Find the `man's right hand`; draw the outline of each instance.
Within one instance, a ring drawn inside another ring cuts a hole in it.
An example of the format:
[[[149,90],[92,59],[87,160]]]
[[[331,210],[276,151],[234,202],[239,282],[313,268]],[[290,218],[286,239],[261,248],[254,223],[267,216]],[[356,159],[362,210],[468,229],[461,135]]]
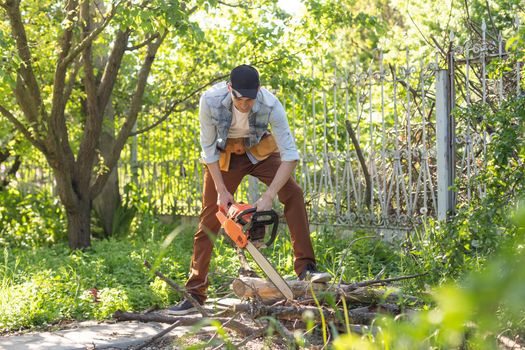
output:
[[[235,203],[232,195],[227,189],[225,185],[223,180],[221,170],[220,172],[219,161],[207,164],[208,169],[211,175],[215,185],[218,194],[217,203],[219,207],[226,211],[228,210],[228,204]]]
[[[234,203],[234,199],[232,195],[225,189],[223,190],[218,192],[218,196],[217,203],[219,207],[220,208],[221,208],[225,211],[227,211],[230,205]]]

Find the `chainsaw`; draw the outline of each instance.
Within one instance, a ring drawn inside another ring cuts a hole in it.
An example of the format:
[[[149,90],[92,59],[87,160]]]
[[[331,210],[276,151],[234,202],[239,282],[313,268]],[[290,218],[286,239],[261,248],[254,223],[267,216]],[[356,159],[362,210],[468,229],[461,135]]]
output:
[[[293,300],[293,292],[287,283],[250,240],[256,231],[268,225],[272,225],[272,229],[270,239],[264,244],[269,247],[274,241],[276,237],[278,225],[278,214],[273,210],[256,212],[256,208],[248,204],[240,203],[235,203],[230,205],[226,212],[222,207],[216,214],[222,227],[231,240],[241,249],[246,249],[251,255],[255,261],[275,286],[283,295],[288,300]]]

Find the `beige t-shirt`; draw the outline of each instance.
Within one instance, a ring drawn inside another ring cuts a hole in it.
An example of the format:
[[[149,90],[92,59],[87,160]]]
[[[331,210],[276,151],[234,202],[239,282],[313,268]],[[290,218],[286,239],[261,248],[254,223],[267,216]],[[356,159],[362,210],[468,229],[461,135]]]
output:
[[[249,121],[248,117],[250,112],[243,113],[238,110],[232,105],[232,122],[228,134],[228,138],[243,138],[249,136]]]

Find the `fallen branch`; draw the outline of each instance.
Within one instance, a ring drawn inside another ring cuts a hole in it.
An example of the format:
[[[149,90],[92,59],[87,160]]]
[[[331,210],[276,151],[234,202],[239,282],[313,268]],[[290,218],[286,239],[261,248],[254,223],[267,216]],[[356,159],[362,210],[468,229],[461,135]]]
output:
[[[377,237],[375,235],[369,236],[371,235],[367,236],[358,237],[352,240],[347,246],[344,251],[343,255],[341,256],[339,264],[335,274],[335,276],[338,276],[341,271],[339,282],[339,284],[341,284],[343,275],[344,275],[344,271],[343,262],[346,261],[346,257],[349,252],[352,245],[358,241],[365,239],[372,239]]]
[[[227,322],[222,325],[223,327],[227,326],[227,324],[235,319],[239,314],[240,313],[237,313],[231,317]],[[209,339],[207,343],[210,344],[219,334],[219,330],[217,330],[213,336]],[[225,344],[222,344],[218,346],[222,346]]]
[[[346,291],[347,291],[361,287],[375,285],[383,285],[391,282],[409,279],[420,277],[429,274],[426,272],[424,273],[396,277],[384,279],[377,279],[354,283],[352,284],[346,285],[342,288]]]
[[[181,287],[172,280],[164,275],[160,272],[152,269],[152,266],[146,259],[143,264],[158,277],[178,292],[184,295],[184,296],[199,312],[204,317],[208,317],[208,313],[194,297],[191,294],[187,292],[185,288]]]
[[[163,330],[142,344],[137,346],[138,347],[133,348],[133,350],[139,350],[144,348],[152,344],[165,335],[170,332],[179,325],[179,322],[177,321],[167,328]]]
[[[262,336],[266,333],[267,329],[267,327],[262,327],[238,343],[233,345],[236,347],[234,348],[240,348],[240,347],[245,345],[246,344],[250,341]]]
[[[280,320],[294,321],[302,318],[303,314],[306,312],[312,313],[317,320],[321,315],[320,309],[314,306],[274,306],[260,305],[255,308],[250,304],[239,304],[232,307],[232,312],[240,312],[247,313],[250,317],[255,318],[270,316]],[[363,307],[349,310],[349,316],[353,324],[369,325],[378,315],[378,313],[370,311],[368,307]],[[335,311],[331,309],[322,308],[323,317],[328,321],[333,321],[340,324],[342,321],[338,319]],[[383,311],[388,311],[387,309],[383,309]]]
[[[288,350],[289,349],[296,349],[297,347],[295,343],[295,338],[292,332],[291,333],[282,322],[277,319],[272,319],[271,322],[274,323],[275,328],[282,337],[286,342]]]
[[[256,331],[251,334],[238,343],[234,344],[233,345],[235,349],[238,349],[247,344],[248,342],[260,337],[264,335],[267,331],[267,327],[261,327]],[[218,350],[226,346],[226,344],[224,343],[212,349],[213,350]]]
[[[114,313],[113,317],[120,321],[130,321],[153,322],[172,324],[176,322],[181,326],[192,326],[201,323],[205,320],[216,321],[220,322],[222,326],[232,330],[244,337],[248,336],[260,329],[256,328],[253,328],[243,324],[241,322],[232,320],[229,318],[204,318],[197,316],[179,316],[175,317],[158,314],[143,314],[126,312],[119,310]]]
[[[498,342],[503,348],[508,349],[518,350],[525,349],[525,347],[520,344],[517,342],[509,338],[502,335],[498,335],[496,338]]]

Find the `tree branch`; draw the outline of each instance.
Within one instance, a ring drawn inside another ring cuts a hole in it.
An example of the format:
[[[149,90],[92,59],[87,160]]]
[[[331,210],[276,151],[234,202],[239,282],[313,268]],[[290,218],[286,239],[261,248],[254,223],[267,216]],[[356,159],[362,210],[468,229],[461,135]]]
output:
[[[75,59],[75,57],[79,55],[87,46],[91,44],[96,37],[101,33],[110,22],[116,13],[117,8],[122,1],[119,1],[113,5],[110,12],[107,17],[105,17],[101,25],[87,35],[82,40],[69,54],[62,62],[65,66]]]
[[[109,100],[114,86],[116,82],[118,73],[121,65],[122,60],[129,38],[131,31],[129,28],[124,31],[118,31],[112,50],[105,66],[103,75],[97,91],[97,96],[99,108],[100,111],[104,111]]]
[[[431,36],[431,39],[434,43],[438,49],[441,54],[444,59],[447,55],[446,51],[442,47],[434,36]]]
[[[222,1],[217,1],[218,4],[223,5],[228,7],[237,8],[250,9],[254,9],[253,7],[249,7],[246,3],[240,2],[236,4],[232,4]]]
[[[349,292],[348,291],[362,287],[380,284],[383,285],[391,282],[403,280],[416,278],[424,276],[428,274],[428,272],[424,272],[426,273],[421,273],[403,276],[389,278],[383,279],[376,279],[365,281],[355,283],[345,286],[345,291]]]
[[[82,60],[84,68],[84,82],[87,99],[87,114],[84,133],[80,145],[77,158],[78,172],[77,176],[82,179],[81,186],[89,186],[91,176],[82,176],[82,174],[91,174],[94,160],[96,154],[95,149],[98,142],[102,127],[102,115],[98,105],[97,92],[93,70],[92,57],[92,46],[90,41],[84,47]],[[90,36],[92,23],[89,0],[84,0],[81,6],[81,17],[84,24],[83,37],[85,38]]]
[[[488,0],[485,0],[485,3],[491,24],[493,30],[497,31],[497,28],[494,22],[493,16],[490,7]]]
[[[203,317],[208,317],[208,313],[204,308],[191,294],[186,291],[186,289],[181,287],[158,271],[153,271],[152,266],[146,259],[143,264],[158,277],[165,282],[176,291],[184,295],[187,300],[194,305],[196,309],[200,312]]]
[[[66,86],[66,78],[68,65],[62,63],[71,48],[72,44],[75,19],[78,14],[78,2],[75,0],[71,0],[67,2],[66,10],[67,16],[66,18],[68,25],[60,39],[60,51],[54,75],[51,114],[48,121],[49,126],[48,130],[50,135],[49,142],[56,150],[55,152],[59,158],[63,158],[62,161],[66,167],[74,162],[74,155],[69,143],[69,139],[68,132],[65,120],[65,108],[70,91],[65,92]],[[74,75],[69,83],[72,84],[74,80]],[[64,152],[57,151],[60,147]]]
[[[148,49],[143,63],[138,75],[136,88],[131,100],[129,113],[115,141],[112,152],[108,159],[105,160],[105,166],[109,169],[98,176],[91,188],[91,199],[95,198],[100,193],[112,170],[117,164],[121,152],[130,134],[140,112],[142,104],[142,99],[146,86],[148,77],[157,52],[160,46],[167,35],[167,31],[153,42],[148,45]]]
[[[0,112],[23,134],[25,138],[29,141],[38,149],[44,153],[46,151],[45,147],[40,141],[33,137],[31,131],[26,128],[11,112],[1,105],[0,106]]]
[[[167,119],[168,119],[171,114],[176,111],[176,106],[188,100],[207,87],[213,84],[219,80],[224,79],[227,75],[222,75],[224,76],[217,77],[193,91],[185,97],[172,103],[172,105],[164,112],[163,116],[159,118],[152,124],[145,128],[139,130],[130,134],[130,136],[135,136],[142,133],[146,132],[154,128],[159,125]],[[177,110],[180,111],[182,110]]]
[[[132,51],[140,49],[145,46],[147,45],[157,38],[159,34],[157,33],[149,37],[145,40],[139,44],[133,46],[129,46],[124,50],[128,51]]]
[[[158,333],[140,345],[139,345],[131,350],[141,350],[154,343],[159,339],[170,332],[179,325],[179,321],[175,321],[172,325]]]
[[[365,178],[366,188],[365,202],[368,208],[371,209],[371,198],[372,192],[371,178],[367,168],[366,162],[364,157],[358,140],[353,129],[350,121],[346,119],[346,129],[349,134],[355,149],[362,169],[364,178]]]
[[[29,122],[36,125],[38,121],[39,109],[43,116],[45,112],[38,84],[33,70],[31,53],[29,49],[27,36],[20,12],[20,2],[15,0],[7,0],[3,5],[7,13],[11,27],[12,32],[15,39],[18,54],[23,62],[18,69],[18,75],[16,93],[18,102]]]
[[[125,312],[119,310],[114,313],[113,317],[120,321],[137,320],[144,322],[159,322],[171,324],[177,322],[181,325],[185,326],[192,325],[202,322],[203,318],[200,316],[179,316],[175,317],[158,314],[140,314]],[[248,336],[260,330],[252,328],[238,321],[232,321],[227,318],[221,318],[217,317],[211,319],[219,322],[224,325],[225,323],[225,328],[231,329],[242,336]]]
[[[5,177],[0,183],[0,191],[7,187],[11,179],[16,173],[20,167],[21,164],[20,155],[16,155],[13,163],[7,173]],[[6,153],[9,154],[9,153],[10,152]]]
[[[73,69],[69,76],[68,80],[65,87],[64,94],[64,101],[65,101],[64,105],[64,109],[65,111],[65,106],[70,97],[73,90],[75,81],[81,66],[81,62],[80,60],[76,60],[73,66]]]

